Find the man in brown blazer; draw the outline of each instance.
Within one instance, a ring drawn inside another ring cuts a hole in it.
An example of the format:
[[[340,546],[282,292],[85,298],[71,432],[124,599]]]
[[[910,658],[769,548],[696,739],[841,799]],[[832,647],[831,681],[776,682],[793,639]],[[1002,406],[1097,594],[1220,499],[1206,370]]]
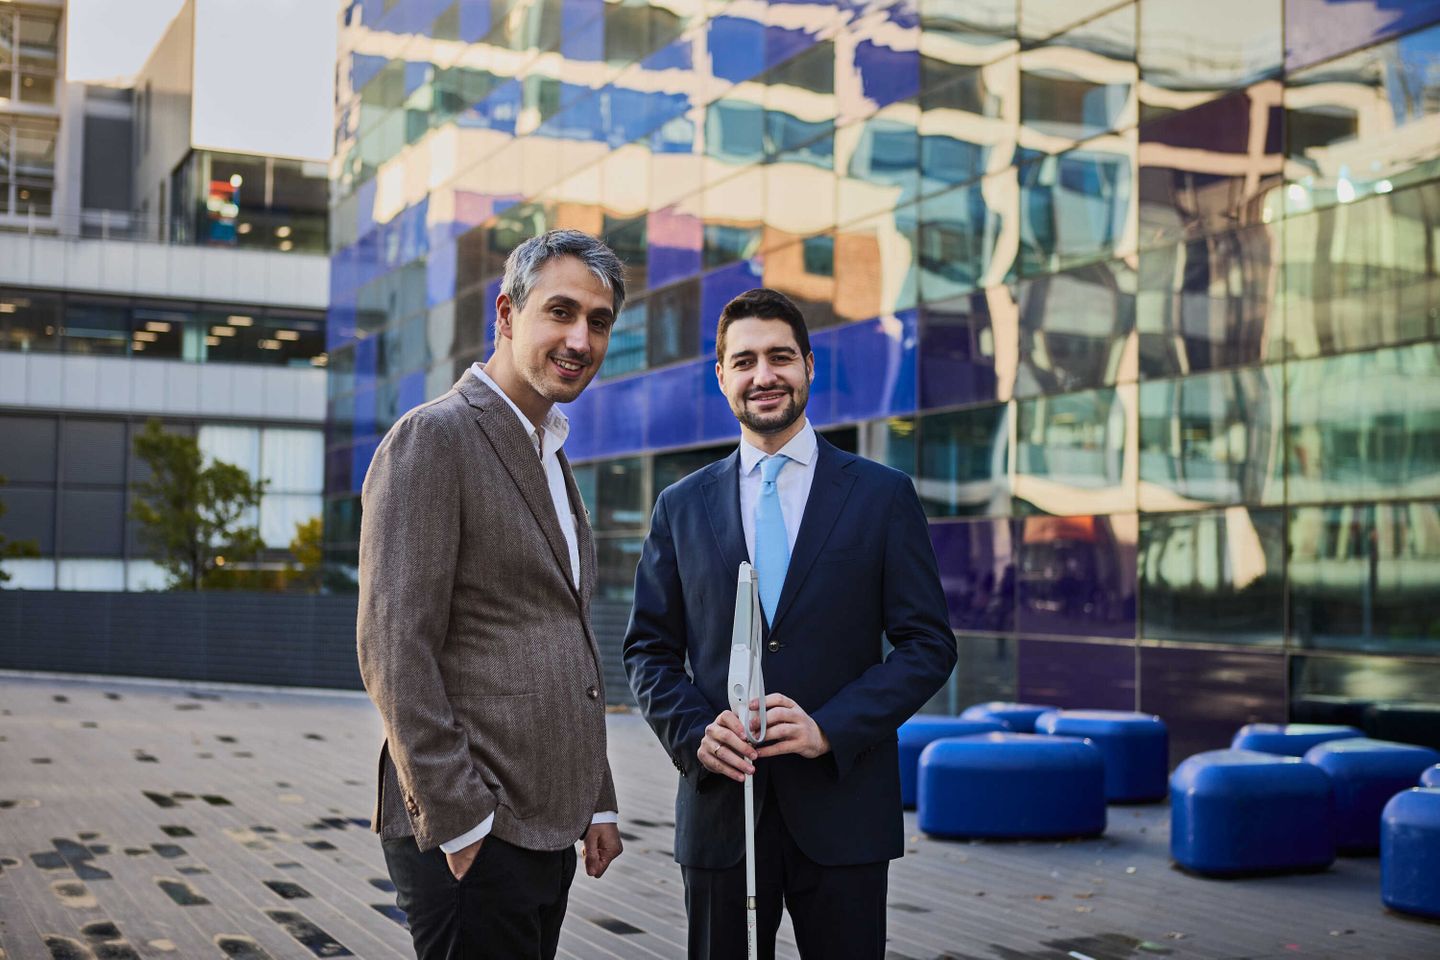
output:
[[[509,257],[497,304],[495,351],[487,364],[472,366],[446,395],[408,412],[386,434],[367,473],[362,496],[358,649],[361,674],[385,726],[374,824],[420,959],[554,957],[576,863],[575,840],[583,838],[587,874],[598,878],[621,850],[615,790],[606,755],[605,702],[599,654],[589,615],[596,570],[591,526],[563,450],[569,422],[552,404],[575,400],[599,369],[625,295],[622,263],[604,243],[577,231],[554,231],[522,243]]]

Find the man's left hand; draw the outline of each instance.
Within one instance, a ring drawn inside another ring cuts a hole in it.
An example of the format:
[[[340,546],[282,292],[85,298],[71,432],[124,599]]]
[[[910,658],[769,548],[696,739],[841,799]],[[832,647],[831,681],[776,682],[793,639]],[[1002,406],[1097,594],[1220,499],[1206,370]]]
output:
[[[809,759],[818,757],[830,752],[831,746],[828,738],[813,719],[795,702],[783,694],[771,693],[765,698],[767,731],[767,743],[758,749],[758,756],[762,758],[793,753]],[[758,701],[752,699],[750,706],[752,711],[758,710]]]
[[[586,872],[591,878],[598,878],[602,876],[611,862],[621,854],[623,847],[617,823],[593,823],[586,832],[583,839],[583,847]]]

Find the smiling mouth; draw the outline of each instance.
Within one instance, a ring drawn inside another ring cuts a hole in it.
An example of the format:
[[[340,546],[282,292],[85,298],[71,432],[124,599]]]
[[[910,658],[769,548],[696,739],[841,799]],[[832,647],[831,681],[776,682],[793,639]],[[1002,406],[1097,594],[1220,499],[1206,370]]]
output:
[[[551,361],[563,372],[571,374],[577,374],[583,370],[586,365],[573,360],[550,357]]]
[[[768,403],[778,401],[783,399],[789,395],[787,391],[774,391],[772,392],[767,392],[751,394],[748,398],[751,402],[764,403]]]

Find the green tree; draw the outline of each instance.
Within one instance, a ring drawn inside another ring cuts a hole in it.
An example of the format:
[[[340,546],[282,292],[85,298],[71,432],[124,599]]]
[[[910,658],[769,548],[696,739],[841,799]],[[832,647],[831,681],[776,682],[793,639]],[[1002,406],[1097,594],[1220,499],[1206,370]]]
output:
[[[251,578],[235,577],[225,567],[260,555],[264,545],[256,526],[243,524],[245,512],[258,506],[267,484],[253,479],[240,467],[220,461],[206,462],[195,437],[169,433],[153,418],[135,438],[136,455],[150,467],[152,478],[134,485],[137,496],[130,515],[140,523],[140,539],[172,577],[171,589],[199,590],[208,587],[235,587],[248,585]]]
[[[33,541],[10,541],[0,532],[0,560],[15,558],[39,556],[38,545]],[[11,579],[10,575],[0,566],[0,584],[7,582]],[[3,517],[7,510],[6,504],[0,499],[0,517]],[[4,476],[0,476],[0,486],[4,486],[8,482]]]
[[[296,533],[289,546],[290,551],[296,563],[287,566],[287,584],[309,592],[318,592],[322,584],[323,561],[323,524],[320,516],[316,516],[296,524]]]

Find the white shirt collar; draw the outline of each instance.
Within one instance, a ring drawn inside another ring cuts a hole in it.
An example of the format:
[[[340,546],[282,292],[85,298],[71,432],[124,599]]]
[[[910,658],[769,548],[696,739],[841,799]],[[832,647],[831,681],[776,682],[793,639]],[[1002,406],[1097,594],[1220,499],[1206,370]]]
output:
[[[818,449],[818,445],[814,429],[806,417],[802,429],[777,453],[787,457],[803,465],[808,465]],[[761,459],[769,455],[742,438],[740,444],[740,466],[742,475],[752,472]]]
[[[570,427],[568,417],[553,405],[544,421],[545,438],[544,451],[558,451],[568,437]],[[536,428],[515,403],[487,373],[481,363],[475,361],[469,369],[477,378],[500,396],[514,412],[533,443],[537,434]]]

